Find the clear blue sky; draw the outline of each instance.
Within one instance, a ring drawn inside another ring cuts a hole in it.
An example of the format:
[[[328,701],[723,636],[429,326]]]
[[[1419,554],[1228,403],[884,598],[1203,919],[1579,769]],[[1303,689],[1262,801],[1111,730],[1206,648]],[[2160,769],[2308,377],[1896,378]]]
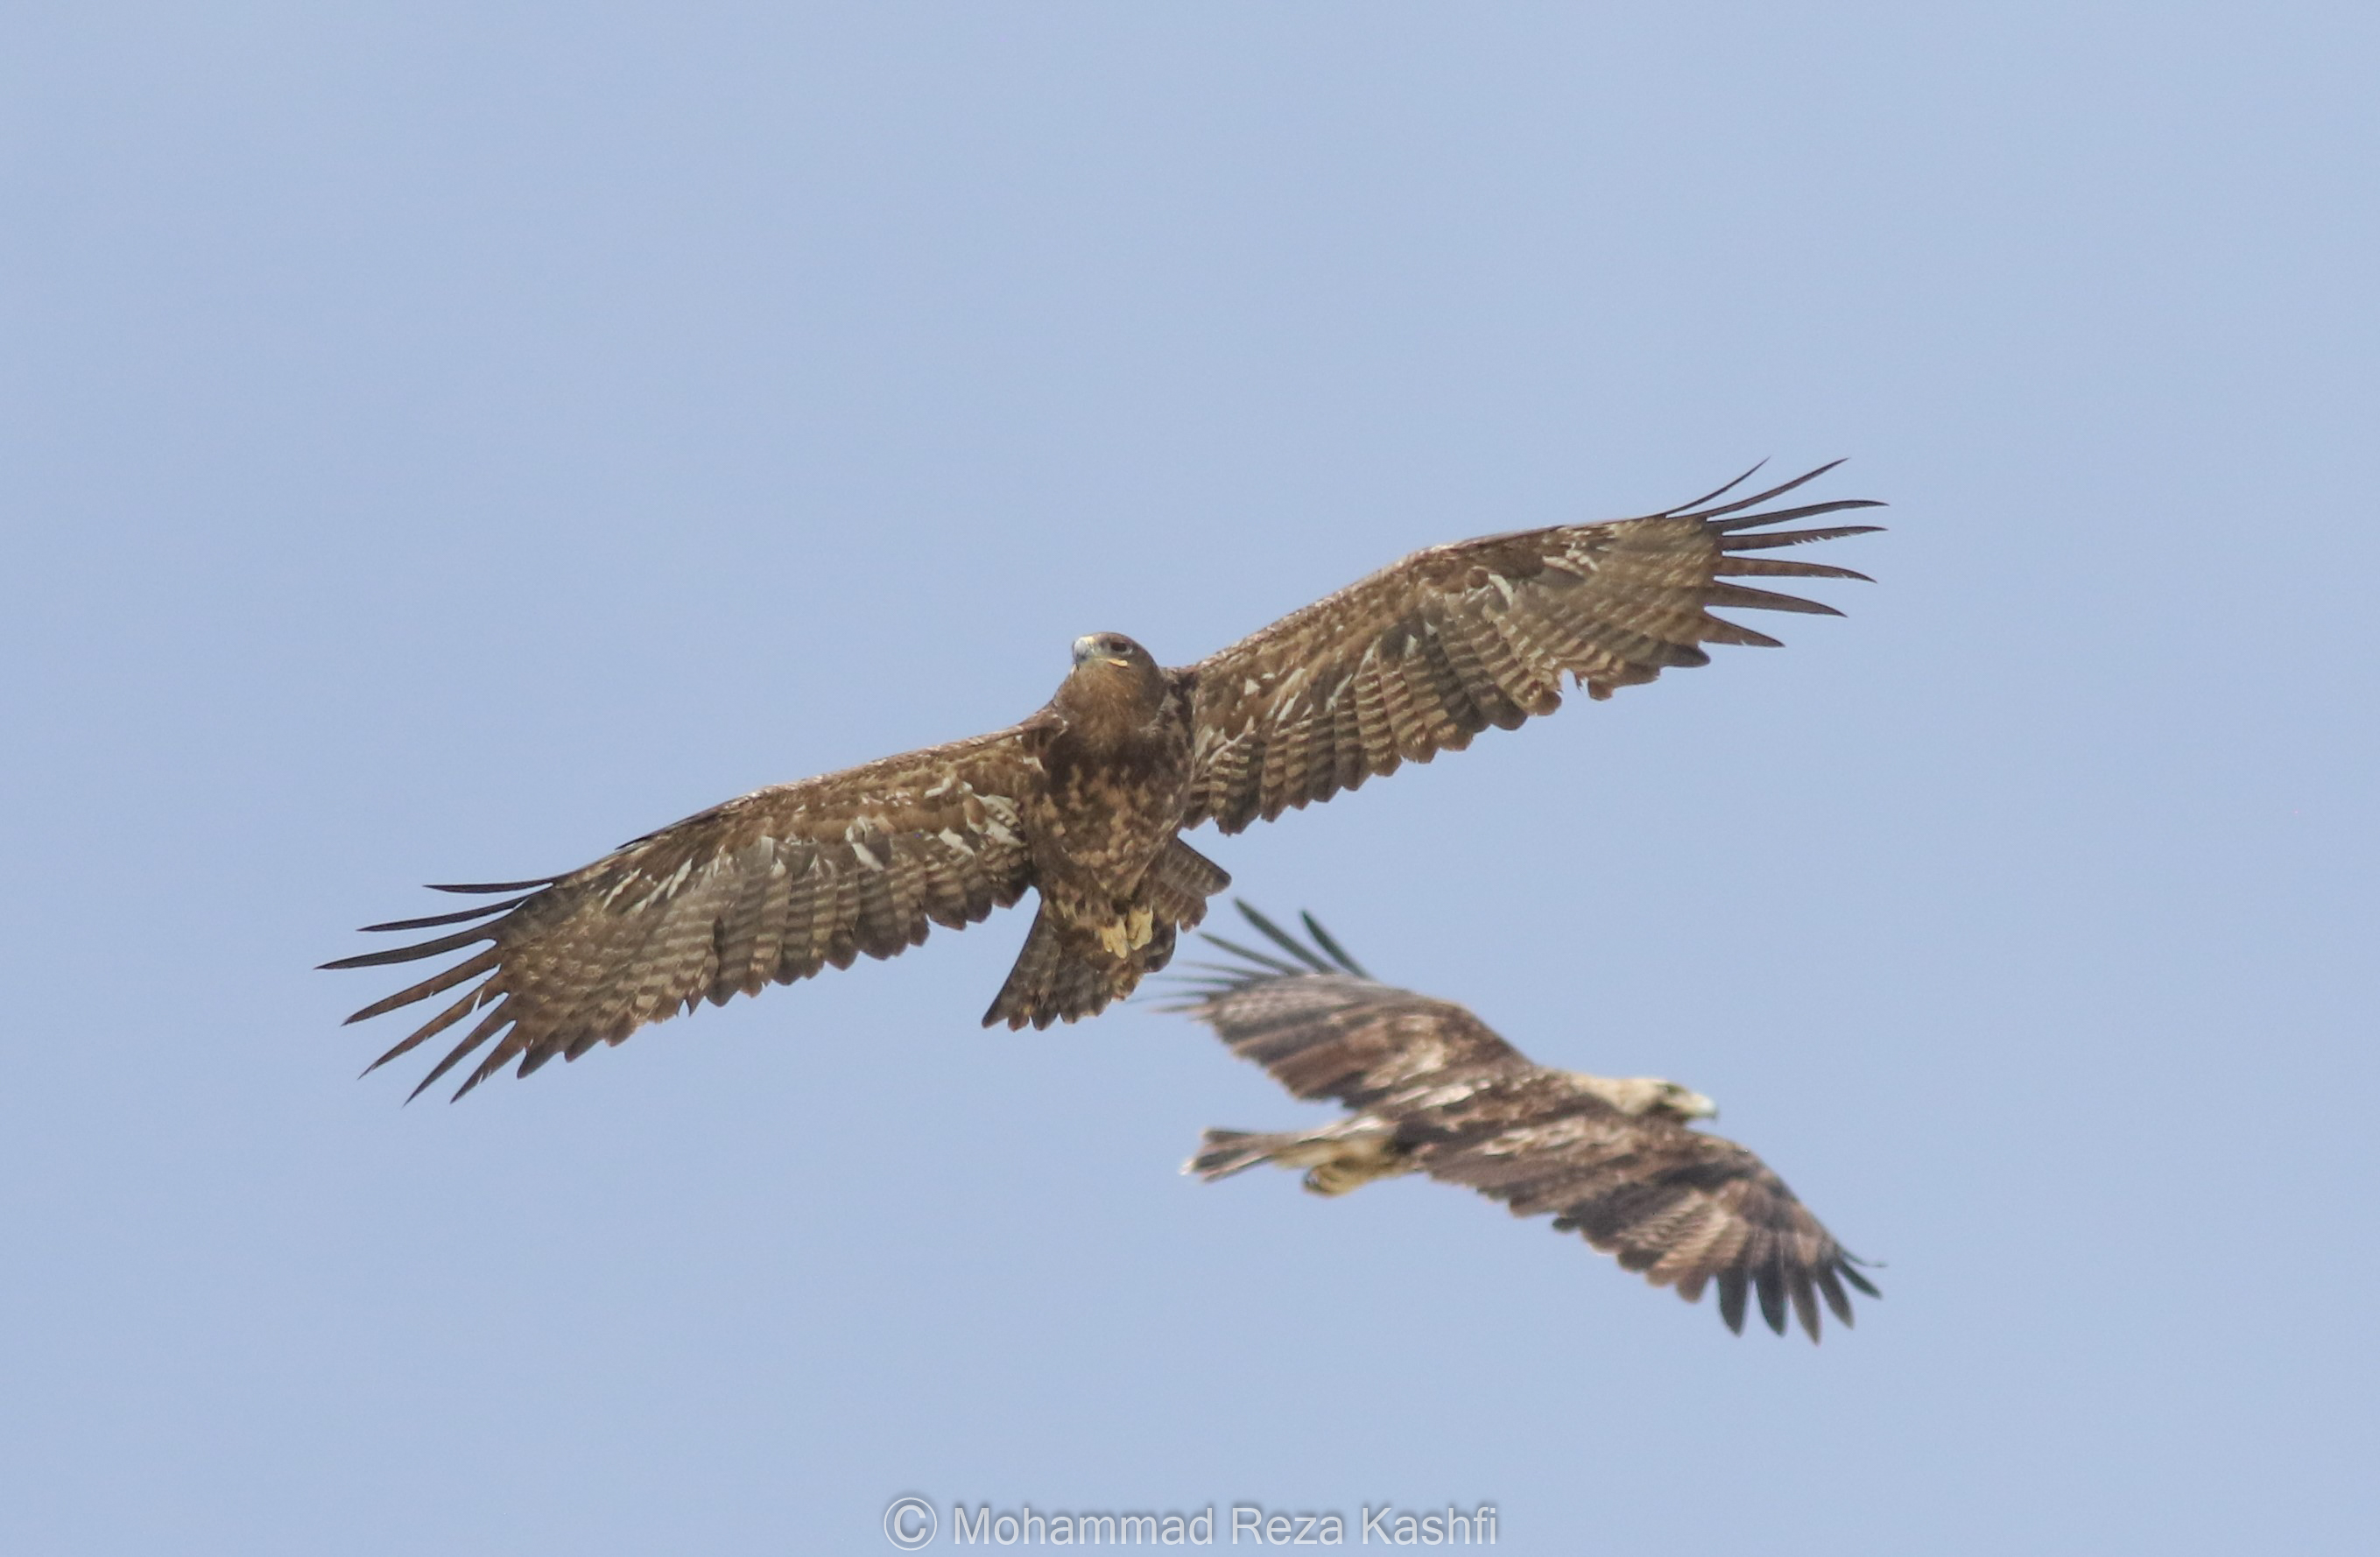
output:
[[[92,3],[20,15],[1,67],[0,477],[6,1054],[0,1105],[0,1548],[29,1553],[869,1552],[895,1494],[1050,1508],[1499,1504],[1504,1550],[2009,1552],[2358,1551],[2374,1526],[2374,444],[2380,420],[2380,27],[2370,6],[128,6]],[[1879,1272],[1886,1296],[1821,1347],[1724,1329],[1562,1236],[1421,1181],[1324,1202],[1276,1173],[1204,1187],[1175,1174],[1201,1127],[1319,1118],[1146,1002],[1048,1035],[978,1031],[1025,918],[686,1020],[465,1101],[398,1106],[418,1070],[354,1077],[397,1032],[338,1027],[392,979],[312,972],[363,922],[440,908],[416,882],[543,875],[736,792],[1009,723],[1049,695],[1080,631],[1121,628],[1182,663],[1423,543],[1664,506],[1771,456],[1785,471],[1846,455],[1826,493],[1889,499],[1891,532],[1832,548],[1880,582],[1828,589],[1848,620],[1781,619],[1785,651],[1740,651],[1208,848],[1260,905],[1313,908],[1382,976],[1468,1003],[1541,1060],[1694,1085]]]

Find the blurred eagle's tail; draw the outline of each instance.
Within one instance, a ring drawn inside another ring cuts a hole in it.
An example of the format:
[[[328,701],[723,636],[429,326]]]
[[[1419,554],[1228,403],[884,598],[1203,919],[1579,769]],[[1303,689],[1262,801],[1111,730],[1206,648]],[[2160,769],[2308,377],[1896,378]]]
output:
[[[1184,1174],[1194,1174],[1209,1182],[1245,1171],[1270,1160],[1276,1152],[1300,1138],[1293,1134],[1261,1134],[1232,1129],[1208,1128],[1202,1134],[1199,1151],[1184,1165]]]
[[[1211,1127],[1203,1132],[1200,1150],[1182,1170],[1210,1182],[1269,1162],[1292,1169],[1305,1169],[1304,1186],[1308,1191],[1326,1196],[1342,1195],[1377,1179],[1396,1176],[1415,1170],[1411,1151],[1398,1144],[1394,1126],[1373,1116],[1355,1114],[1312,1131],[1261,1134]]]

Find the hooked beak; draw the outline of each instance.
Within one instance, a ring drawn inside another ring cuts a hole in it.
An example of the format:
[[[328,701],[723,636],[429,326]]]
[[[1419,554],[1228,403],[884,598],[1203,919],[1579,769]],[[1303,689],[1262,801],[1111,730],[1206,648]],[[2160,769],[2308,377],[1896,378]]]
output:
[[[1075,665],[1080,666],[1095,662],[1116,663],[1125,663],[1121,655],[1102,646],[1102,635],[1092,634],[1080,637],[1075,640],[1072,649],[1072,661]]]
[[[1683,1102],[1683,1111],[1687,1117],[1698,1119],[1717,1119],[1719,1112],[1717,1104],[1707,1097],[1698,1093],[1691,1093]]]

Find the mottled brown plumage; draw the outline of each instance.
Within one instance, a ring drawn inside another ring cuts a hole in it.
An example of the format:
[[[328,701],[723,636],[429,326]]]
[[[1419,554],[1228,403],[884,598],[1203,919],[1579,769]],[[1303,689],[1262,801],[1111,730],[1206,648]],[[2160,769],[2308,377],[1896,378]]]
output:
[[[1137,644],[1117,633],[1085,639],[1076,666],[1049,707],[1050,727],[1034,747],[1037,783],[1022,786],[1021,807],[1041,906],[1025,949],[985,1020],[1041,1026],[1094,1014],[1170,958],[1178,929],[1200,922],[1206,898],[1229,879],[1176,838],[1191,769],[1187,689]],[[1173,861],[1156,884],[1148,880],[1161,853]],[[1180,889],[1158,902],[1167,882]]]
[[[1737,481],[1682,507],[1636,519],[1546,529],[1481,538],[1422,551],[1279,621],[1195,665],[1196,778],[1184,826],[1211,818],[1228,834],[1449,749],[1461,749],[1488,725],[1509,729],[1559,707],[1565,672],[1599,700],[1620,687],[1653,681],[1664,668],[1706,664],[1706,642],[1775,647],[1778,639],[1708,614],[1713,606],[1839,614],[1817,602],[1726,581],[1738,577],[1864,579],[1840,566],[1744,554],[1874,530],[1873,525],[1753,532],[1759,528],[1879,505],[1854,499],[1751,513],[1834,468],[1829,465],[1748,498],[1715,505]]]
[[[984,1021],[1019,1027],[1092,1016],[1157,968],[1229,878],[1176,836],[1209,819],[1225,833],[1312,802],[1557,706],[1565,673],[1598,696],[1707,659],[1700,644],[1776,641],[1709,614],[1727,605],[1832,614],[1830,607],[1726,581],[1739,576],[1861,578],[1847,569],[1748,554],[1875,528],[1762,529],[1874,505],[1849,500],[1757,511],[1831,467],[1744,499],[1697,503],[1643,518],[1516,532],[1423,551],[1189,667],[1167,670],[1120,633],[1078,639],[1074,667],[1050,704],[1013,728],[747,795],[640,839],[560,878],[440,891],[516,894],[483,907],[369,927],[376,931],[461,928],[424,942],[325,965],[365,967],[481,947],[447,969],[358,1012],[357,1021],[459,989],[463,991],[376,1064],[473,1018],[427,1083],[492,1042],[456,1096],[516,1058],[521,1075],[687,1009],[917,944],[935,923],[958,929],[1038,888],[1040,907],[1014,967]]]
[[[1850,1256],[1755,1155],[1732,1142],[1691,1129],[1692,1120],[1716,1113],[1707,1099],[1658,1078],[1605,1078],[1534,1064],[1463,1007],[1375,982],[1307,916],[1310,947],[1243,904],[1244,915],[1294,960],[1285,960],[1209,936],[1241,960],[1215,967],[1185,1009],[1301,1099],[1339,1101],[1350,1115],[1317,1130],[1265,1135],[1210,1129],[1185,1169],[1211,1181],[1267,1162],[1306,1170],[1306,1186],[1321,1194],[1342,1194],[1374,1179],[1416,1172],[1474,1188],[1524,1216],[1552,1212],[1556,1229],[1580,1231],[1593,1247],[1693,1302],[1716,1281],[1723,1321],[1740,1333],[1751,1291],[1771,1330],[1782,1334],[1789,1307],[1814,1343],[1820,1335],[1819,1299],[1848,1327],[1853,1320],[1845,1285],[1877,1295]]]

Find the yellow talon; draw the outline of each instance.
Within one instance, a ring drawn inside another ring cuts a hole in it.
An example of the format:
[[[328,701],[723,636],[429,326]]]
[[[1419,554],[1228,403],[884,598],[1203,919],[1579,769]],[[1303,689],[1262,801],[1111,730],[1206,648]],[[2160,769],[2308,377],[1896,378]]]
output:
[[[1100,927],[1099,932],[1099,942],[1109,954],[1120,961],[1127,959],[1132,949],[1126,927],[1120,923],[1111,922]]]
[[[1146,906],[1131,910],[1127,918],[1128,935],[1130,946],[1135,949],[1148,945],[1153,935],[1153,911]]]

